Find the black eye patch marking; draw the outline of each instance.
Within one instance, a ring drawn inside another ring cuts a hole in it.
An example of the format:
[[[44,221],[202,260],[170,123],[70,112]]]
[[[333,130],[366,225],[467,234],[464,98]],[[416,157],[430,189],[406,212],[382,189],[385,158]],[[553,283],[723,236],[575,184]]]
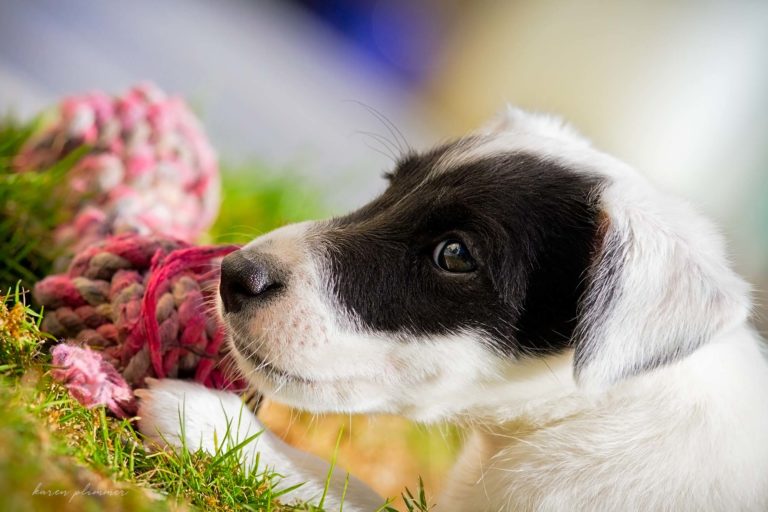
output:
[[[466,330],[482,332],[501,351],[519,356],[554,353],[569,345],[576,320],[577,305],[584,286],[581,278],[590,261],[597,223],[597,213],[594,203],[601,181],[528,154],[500,154],[428,177],[431,169],[448,149],[443,148],[441,153],[428,153],[421,161],[415,156],[395,172],[392,184],[381,197],[357,211],[331,221],[330,227],[317,235],[332,291],[340,305],[355,316],[363,329],[399,337],[459,334]],[[452,236],[466,243],[477,266],[470,272],[455,275],[437,270],[432,257],[436,244]]]

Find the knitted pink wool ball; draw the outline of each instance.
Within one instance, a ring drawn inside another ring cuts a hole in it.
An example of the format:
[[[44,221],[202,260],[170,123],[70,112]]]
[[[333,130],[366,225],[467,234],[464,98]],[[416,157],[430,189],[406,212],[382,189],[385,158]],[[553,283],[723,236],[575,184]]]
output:
[[[132,232],[142,234],[156,233],[191,242],[210,226],[217,214],[219,204],[220,182],[215,154],[198,122],[182,99],[167,95],[153,85],[143,84],[134,87],[122,96],[114,97],[98,92],[65,98],[59,106],[57,117],[44,131],[30,140],[14,161],[15,167],[21,172],[43,170],[81,146],[89,146],[88,152],[67,175],[66,200],[74,216],[72,221],[56,230],[56,240],[76,253],[94,241],[110,235]]]
[[[34,290],[35,298],[46,310],[42,328],[70,344],[90,347],[99,350],[105,361],[115,367],[132,387],[142,386],[146,377],[190,378],[214,388],[243,389],[242,381],[232,381],[227,372],[232,363],[223,352],[224,330],[214,306],[220,271],[220,259],[237,248],[233,246],[192,247],[184,242],[164,237],[127,234],[113,237],[92,245],[77,255],[66,273],[49,276],[38,283]],[[83,377],[86,382],[93,382],[93,377]],[[82,369],[94,366],[81,364]]]

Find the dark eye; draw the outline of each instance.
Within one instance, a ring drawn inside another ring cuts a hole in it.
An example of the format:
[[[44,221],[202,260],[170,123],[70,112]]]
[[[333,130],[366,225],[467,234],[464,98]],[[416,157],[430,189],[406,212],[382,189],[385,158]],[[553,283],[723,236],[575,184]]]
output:
[[[457,273],[466,273],[474,271],[477,267],[476,263],[466,246],[463,242],[453,239],[449,239],[441,242],[436,246],[433,252],[433,262],[440,268],[448,272]]]

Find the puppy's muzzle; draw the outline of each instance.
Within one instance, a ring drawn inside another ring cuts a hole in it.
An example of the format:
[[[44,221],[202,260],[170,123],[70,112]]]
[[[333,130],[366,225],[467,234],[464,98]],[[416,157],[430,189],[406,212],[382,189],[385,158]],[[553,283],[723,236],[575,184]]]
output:
[[[284,288],[284,280],[281,273],[269,256],[255,251],[238,250],[225,257],[222,261],[220,286],[219,291],[225,312],[230,313],[237,313],[247,307],[256,307],[279,294]]]

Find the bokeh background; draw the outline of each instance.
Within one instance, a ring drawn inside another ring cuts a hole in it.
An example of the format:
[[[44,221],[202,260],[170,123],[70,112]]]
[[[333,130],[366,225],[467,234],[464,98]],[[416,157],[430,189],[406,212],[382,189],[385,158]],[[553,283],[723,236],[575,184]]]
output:
[[[730,241],[731,256],[738,270],[755,285],[755,321],[763,332],[768,326],[764,308],[768,278],[768,1],[603,1],[339,0],[328,1],[168,0],[162,1],[0,0],[0,112],[28,118],[66,94],[97,88],[118,93],[137,81],[150,80],[189,99],[200,115],[227,169],[228,192],[221,216],[243,225],[219,237],[240,237],[276,208],[291,212],[285,220],[319,214],[340,213],[366,202],[385,186],[380,177],[399,152],[396,130],[416,149],[471,130],[508,102],[530,109],[558,113],[575,124],[596,145],[636,166],[663,188],[688,199],[717,221]],[[384,493],[394,495],[422,474],[433,493],[454,452],[461,434],[450,428],[420,428],[394,418],[310,418],[271,404],[262,412],[268,422],[292,442],[328,456],[341,423],[347,425],[339,460]],[[290,202],[274,205],[275,194],[253,195],[263,202],[251,203],[253,222],[248,223],[248,187],[241,184],[264,184],[266,175],[292,183],[298,191]]]

